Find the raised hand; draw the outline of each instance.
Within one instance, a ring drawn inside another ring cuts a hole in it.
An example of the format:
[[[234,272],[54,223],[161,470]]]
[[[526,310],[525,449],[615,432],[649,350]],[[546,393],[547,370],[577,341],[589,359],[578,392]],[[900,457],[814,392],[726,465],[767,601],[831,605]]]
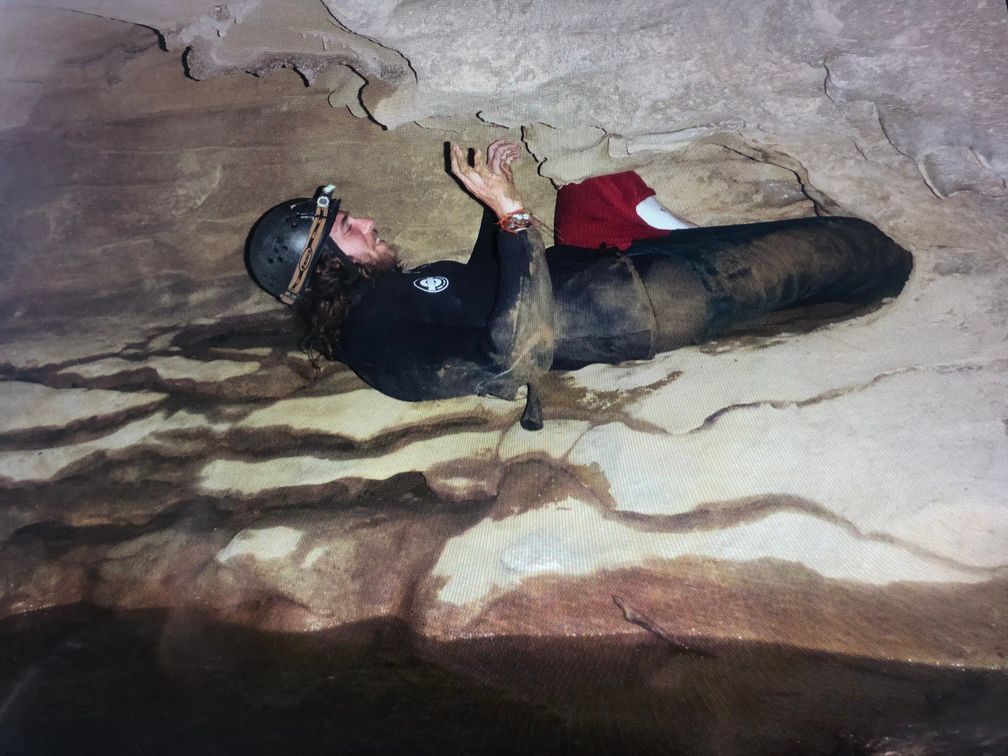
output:
[[[481,150],[475,150],[473,165],[469,164],[463,151],[456,143],[450,143],[450,156],[451,172],[469,192],[496,213],[499,219],[524,208],[524,203],[520,193],[514,183],[511,163],[520,157],[520,149],[517,144],[503,140],[497,140],[488,147],[488,158],[484,161]]]
[[[493,172],[504,173],[513,183],[512,163],[520,159],[521,155],[521,147],[517,142],[501,139],[490,144],[487,151],[487,164]]]

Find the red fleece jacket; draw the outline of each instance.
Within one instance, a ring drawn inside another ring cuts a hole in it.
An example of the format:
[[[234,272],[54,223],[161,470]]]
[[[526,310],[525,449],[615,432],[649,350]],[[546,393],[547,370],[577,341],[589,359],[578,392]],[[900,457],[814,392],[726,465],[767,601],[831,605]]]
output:
[[[554,220],[556,244],[594,249],[604,245],[624,250],[636,239],[651,239],[666,236],[670,231],[654,228],[643,221],[636,212],[637,204],[656,193],[634,171],[590,178],[578,183],[563,185],[557,194]]]

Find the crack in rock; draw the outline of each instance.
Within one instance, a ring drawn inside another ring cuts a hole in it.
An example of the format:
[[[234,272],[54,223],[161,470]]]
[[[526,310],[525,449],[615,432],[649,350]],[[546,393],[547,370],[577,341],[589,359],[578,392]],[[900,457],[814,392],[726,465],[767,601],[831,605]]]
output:
[[[787,171],[793,174],[801,192],[812,204],[816,215],[835,215],[842,214],[843,210],[840,205],[827,195],[812,186],[805,166],[799,161],[791,156],[781,152],[771,152],[761,148],[748,145],[745,141],[741,133],[737,133],[739,140],[745,147],[730,145],[722,141],[711,142],[724,149],[753,161],[777,167]]]
[[[831,73],[827,61],[824,59],[821,64],[823,69],[825,70],[825,75],[823,83],[823,93],[830,101],[836,103],[838,102],[832,95],[829,90],[833,83]]]
[[[664,431],[669,436],[684,436],[711,429],[724,415],[741,410],[768,407],[775,409],[802,408],[866,390],[888,378],[913,372],[931,372],[940,373],[972,371],[997,366],[1008,367],[1008,360],[992,360],[980,363],[959,363],[924,366],[910,366],[882,373],[863,383],[830,389],[814,396],[798,400],[782,400],[764,399],[730,405],[722,408],[707,416],[701,424],[689,430],[678,433]]]
[[[659,625],[645,615],[635,610],[621,596],[613,595],[612,600],[622,613],[625,620],[630,623],[638,626],[670,645],[674,649],[680,652],[698,656],[702,658],[717,658],[714,653],[704,650],[694,643],[684,641],[665,630]]]

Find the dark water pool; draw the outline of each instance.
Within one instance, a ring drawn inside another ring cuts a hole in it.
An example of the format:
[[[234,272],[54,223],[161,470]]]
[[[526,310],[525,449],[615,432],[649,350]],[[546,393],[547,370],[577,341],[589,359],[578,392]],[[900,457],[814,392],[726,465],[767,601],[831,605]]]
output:
[[[210,622],[190,612],[112,613],[78,607],[15,617],[0,622],[0,754],[480,754],[484,753],[745,754],[997,754],[1008,753],[1008,679],[1003,671],[937,669],[919,665],[875,662],[754,645],[728,646],[709,658],[683,654],[657,640],[631,645],[608,640],[507,639],[438,644],[417,640],[395,622],[373,622],[334,632],[300,635],[271,634]]]

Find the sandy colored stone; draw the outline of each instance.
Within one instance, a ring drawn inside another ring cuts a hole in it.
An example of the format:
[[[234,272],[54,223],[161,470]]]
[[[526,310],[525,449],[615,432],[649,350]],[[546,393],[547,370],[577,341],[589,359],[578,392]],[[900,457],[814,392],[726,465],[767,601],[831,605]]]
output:
[[[996,65],[1008,28],[1002,7],[979,1],[954,13],[935,0],[876,8],[859,2],[656,4],[551,3],[522,10],[445,2],[163,3],[80,0],[64,11],[51,4],[0,7],[2,195],[8,200],[0,227],[6,245],[0,345],[6,387],[18,386],[1,430],[2,563],[17,566],[0,599],[4,614],[89,598],[108,607],[200,607],[215,617],[269,629],[306,631],[379,617],[400,617],[434,637],[654,633],[629,620],[613,597],[661,630],[713,644],[733,638],[868,655],[986,666],[1003,664],[1007,446],[1004,433],[1008,266],[1004,223],[1008,97]],[[767,324],[645,363],[591,367],[544,382],[546,429],[533,435],[517,427],[521,404],[472,398],[407,406],[379,396],[338,365],[315,371],[296,350],[297,326],[247,280],[241,255],[249,227],[267,207],[334,180],[348,209],[377,218],[383,237],[403,246],[406,265],[467,255],[481,212],[442,169],[445,140],[481,147],[501,136],[523,139],[527,150],[516,170],[530,207],[550,228],[555,184],[635,168],[675,212],[702,225],[826,213],[867,218],[914,254],[915,269],[902,295],[869,312]]]
[[[841,579],[868,585],[883,585],[895,582],[974,582],[993,577],[992,571],[975,570],[911,550],[902,545],[863,537],[840,524],[805,513],[783,511],[749,522],[723,528],[698,530],[682,529],[652,532],[610,519],[586,504],[568,498],[545,508],[501,521],[486,520],[447,544],[431,576],[446,579],[437,599],[457,605],[478,604],[491,595],[518,589],[524,579],[545,574],[583,576],[630,565],[697,556],[730,563],[744,563],[762,559],[773,559],[802,565],[828,578]],[[470,562],[474,551],[483,555],[477,565]]]
[[[326,459],[308,456],[279,458],[264,462],[249,462],[222,460],[212,462],[201,472],[200,485],[206,491],[231,491],[243,493],[257,493],[283,487],[324,483],[346,478],[355,479],[382,480],[407,471],[424,471],[456,459],[474,457],[492,462],[500,432],[456,432],[447,439],[438,437],[409,443],[385,455],[355,459]],[[483,488],[478,480],[461,479],[451,476],[431,481],[438,488],[456,489],[462,484],[459,498],[471,496]]]
[[[302,531],[284,526],[277,526],[270,528],[258,528],[242,530],[214,557],[218,563],[225,564],[230,560],[246,556],[258,561],[272,561],[282,559],[290,555],[298,546],[304,535]]]
[[[847,655],[928,663],[954,662],[960,665],[1002,669],[1006,626],[1002,597],[1006,589],[1004,578],[973,584],[867,586],[828,580],[794,566],[768,560],[742,565],[689,559],[593,574],[590,578],[548,574],[530,581],[524,590],[498,594],[485,603],[463,607],[430,601],[423,623],[424,631],[437,638],[489,638],[513,633],[519,636],[580,636],[660,642],[678,663],[697,656],[730,654],[734,644],[760,641],[786,647],[825,650]],[[436,583],[424,587],[429,599]]]
[[[0,386],[0,403],[4,407],[0,417],[0,434],[49,427],[66,427],[82,421],[104,415],[115,415],[140,408],[152,407],[164,399],[164,395],[152,392],[121,392],[81,389],[53,389],[44,385],[17,381],[1,381]]]
[[[160,446],[166,442],[158,438],[158,434],[189,429],[208,429],[205,417],[182,411],[173,414],[158,412],[144,418],[124,425],[92,440],[47,448],[0,452],[0,475],[14,481],[37,481],[57,478],[72,465],[94,455],[115,454],[142,445]]]
[[[704,503],[732,500],[751,495],[787,495],[818,503],[866,532],[893,534],[950,558],[990,567],[1008,565],[1008,467],[997,462],[1008,458],[1008,442],[1003,421],[1005,387],[1003,366],[941,371],[914,371],[891,375],[849,395],[802,401],[759,400],[726,410],[691,430],[666,437],[603,425],[586,435],[567,457],[576,464],[597,464],[604,470],[618,508],[650,514],[686,512]],[[641,414],[653,417],[657,404],[675,400],[661,394],[649,398],[650,411]],[[799,467],[794,462],[807,454],[810,460]],[[674,396],[676,383],[665,391]]]
[[[197,361],[180,356],[155,356],[138,363],[120,358],[110,358],[64,368],[59,373],[84,378],[96,378],[148,367],[152,369],[163,379],[172,380],[218,381],[255,373],[261,366],[255,362],[241,362],[230,360]]]
[[[456,417],[485,419],[493,422],[513,414],[515,404],[490,397],[466,397],[456,400],[446,400],[417,403],[405,402],[383,395],[369,388],[365,388],[344,394],[298,398],[280,401],[250,414],[240,422],[240,427],[263,428],[286,426],[299,429],[333,433],[359,441],[367,441],[385,433],[398,431],[405,427],[420,427],[429,422],[442,423]]]

